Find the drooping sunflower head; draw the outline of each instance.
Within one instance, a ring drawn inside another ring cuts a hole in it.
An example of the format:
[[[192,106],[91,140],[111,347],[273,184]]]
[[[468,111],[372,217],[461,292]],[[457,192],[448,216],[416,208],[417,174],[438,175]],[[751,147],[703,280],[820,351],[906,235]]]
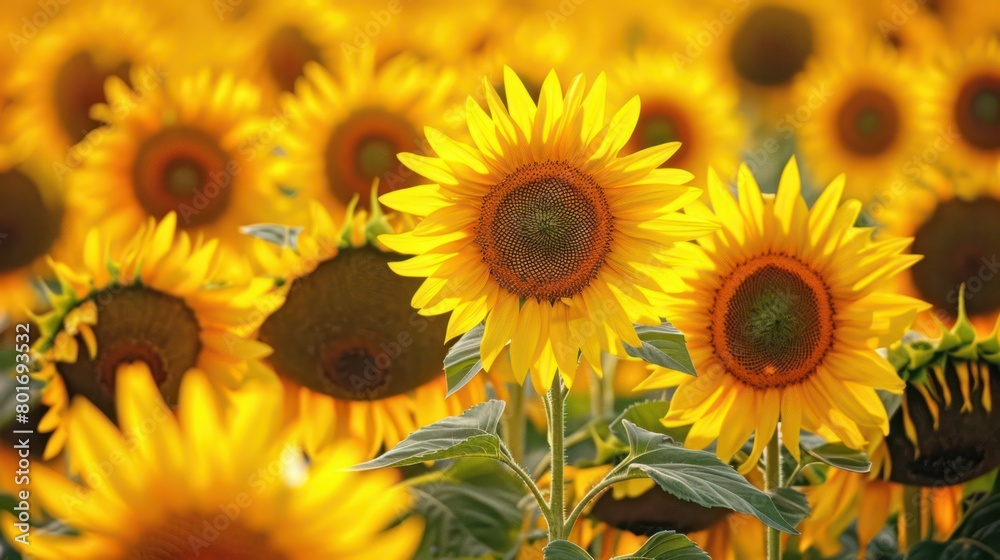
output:
[[[449,89],[454,80],[449,72],[402,55],[376,68],[374,50],[366,49],[358,54],[335,75],[319,65],[309,65],[293,96],[285,99],[289,121],[279,141],[285,156],[272,159],[272,179],[283,187],[297,191],[301,198],[319,200],[336,218],[342,218],[347,207],[356,196],[367,205],[372,182],[377,179],[384,191],[415,185],[416,176],[397,162],[396,153],[421,150],[420,129],[426,124],[439,123],[460,106],[449,102]]]
[[[996,217],[1000,211],[1000,172],[988,177],[972,178],[928,172],[922,185],[904,183],[883,206],[876,207],[880,212],[873,213],[887,235],[913,237],[912,253],[925,255],[923,259],[898,277],[896,289],[900,292],[920,298],[934,306],[934,315],[948,322],[953,321],[960,299],[962,285],[966,285],[964,305],[971,322],[983,333],[991,331],[1000,316],[1000,293],[989,287],[1000,268],[1000,230],[996,226]],[[936,336],[940,331],[929,315],[920,315],[915,326],[927,335]]]
[[[713,211],[697,204],[688,213],[715,216],[724,226],[719,232],[694,244],[680,245],[676,250],[697,264],[684,272],[684,288],[671,296],[664,313],[685,335],[699,377],[695,378],[661,369],[643,384],[644,388],[679,385],[665,423],[672,426],[693,425],[685,445],[701,448],[718,438],[717,454],[726,461],[756,432],[754,448],[743,469],[751,469],[781,419],[782,434],[789,451],[797,456],[800,429],[828,435],[858,449],[865,444],[864,428],[888,429],[888,420],[875,388],[901,392],[903,384],[890,365],[874,349],[897,340],[924,304],[914,299],[884,291],[887,280],[913,264],[919,257],[901,254],[910,240],[896,238],[873,242],[871,228],[853,227],[861,207],[859,201],[840,202],[844,186],[842,177],[830,184],[810,211],[801,197],[799,172],[794,160],[786,167],[775,197],[763,196],[746,167],[740,171],[738,202],[716,177],[710,176],[709,188]]]
[[[334,441],[345,436],[359,440],[371,455],[383,446],[392,447],[417,428],[461,411],[486,397],[482,382],[476,382],[447,399],[442,364],[448,348],[443,343],[447,317],[420,317],[409,303],[421,282],[393,274],[388,265],[404,258],[380,245],[375,239],[378,234],[393,231],[401,222],[395,217],[385,217],[373,198],[374,213],[354,212],[354,203],[348,209],[346,226],[339,228],[318,202],[311,206],[311,218],[296,238],[295,247],[280,248],[262,242],[257,249],[261,265],[284,283],[284,301],[260,326],[259,339],[274,349],[267,362],[291,390],[300,393],[300,416],[308,451],[321,454]]]
[[[670,161],[670,165],[689,170],[703,182],[710,166],[725,177],[735,177],[739,154],[747,134],[746,125],[736,113],[738,101],[736,89],[721,80],[718,72],[710,66],[683,67],[676,64],[668,54],[640,50],[635,55],[634,61],[623,66],[621,72],[623,86],[618,89],[631,95],[636,93],[642,100],[642,107],[635,131],[626,146],[629,151],[635,151],[670,142],[680,142],[680,148]]]
[[[943,130],[941,134],[946,145],[939,149],[943,163],[957,172],[975,175],[992,175],[1000,161],[1000,44],[994,36],[977,42],[963,52],[953,52],[944,57],[941,66],[924,85],[931,97],[931,118],[935,128]]]
[[[825,184],[844,171],[850,179],[848,196],[865,200],[903,177],[904,161],[922,148],[927,139],[926,101],[919,91],[909,86],[917,79],[912,65],[887,48],[872,45],[865,49],[855,49],[839,58],[812,66],[796,80],[795,106],[816,108],[809,118],[804,120],[798,132],[803,156],[821,183]]]
[[[513,70],[505,69],[506,106],[486,78],[484,84],[489,115],[471,96],[466,106],[473,145],[457,141],[430,127],[426,136],[437,157],[401,153],[400,161],[435,183],[390,193],[380,199],[391,208],[424,217],[412,232],[379,238],[391,248],[416,257],[389,265],[400,275],[426,278],[411,303],[427,316],[452,311],[446,335],[449,339],[486,320],[481,354],[487,370],[508,344],[513,370],[520,381],[532,370],[536,390],[548,390],[557,368],[570,384],[579,354],[600,372],[600,350],[621,353],[623,343],[640,344],[632,323],[659,321],[648,296],[659,292],[669,269],[659,257],[674,243],[704,235],[717,227],[712,221],[676,212],[701,194],[699,189],[681,185],[692,177],[689,172],[658,167],[680,147],[677,143],[656,146],[618,158],[634,129],[641,110],[636,96],[609,120],[604,119],[606,79],[602,73],[588,92],[582,75],[575,78],[564,92],[554,71],[545,79],[537,105]]]
[[[68,149],[104,123],[90,114],[91,106],[106,102],[104,86],[107,78],[115,75],[139,91],[142,85],[129,82],[131,69],[152,65],[157,68],[159,64],[166,61],[166,46],[161,36],[154,32],[155,21],[143,4],[115,0],[107,2],[92,2],[59,6],[60,13],[52,15],[50,22],[30,42],[18,33],[24,44],[13,45],[19,53],[11,78],[10,91],[14,99],[10,117],[18,129],[36,129],[50,153],[61,162],[72,161]]]
[[[24,154],[20,148],[0,145],[0,295],[0,316],[23,318],[27,310],[37,310],[41,294],[35,285],[37,278],[36,274],[42,270],[46,255],[60,249],[64,239],[64,210],[62,188],[49,168],[47,159],[36,154]]]
[[[150,217],[158,220],[175,211],[179,228],[192,234],[219,239],[226,252],[235,253],[248,249],[250,239],[239,233],[239,226],[282,218],[290,203],[262,174],[262,164],[275,139],[274,124],[259,118],[259,91],[229,75],[216,76],[207,71],[185,76],[163,76],[145,71],[133,73],[133,80],[149,87],[138,99],[122,80],[114,78],[107,82],[108,104],[95,106],[94,116],[109,124],[96,147],[86,155],[81,166],[68,176],[71,206],[80,209],[82,227],[101,222],[113,239],[126,239]]]
[[[28,551],[34,558],[69,560],[199,557],[212,559],[407,558],[414,552],[422,534],[419,520],[385,530],[408,506],[409,500],[402,488],[392,486],[397,476],[389,471],[361,474],[344,473],[343,469],[362,459],[357,449],[345,444],[322,460],[314,458],[307,464],[294,436],[282,423],[281,396],[270,385],[252,383],[231,394],[224,408],[205,372],[190,370],[181,385],[176,417],[160,394],[157,381],[144,363],[131,363],[120,369],[116,392],[119,429],[86,399],[74,399],[71,413],[79,420],[70,428],[69,451],[78,463],[81,485],[45,467],[38,467],[38,505],[73,529],[73,534],[34,534]],[[13,527],[9,516],[4,519],[5,532]],[[109,456],[116,464],[109,473]]]
[[[268,353],[268,348],[243,336],[254,329],[254,321],[272,305],[270,294],[273,282],[266,279],[226,279],[218,276],[219,260],[216,242],[193,241],[184,233],[176,234],[176,217],[170,213],[159,225],[151,220],[121,251],[109,250],[107,241],[95,230],[87,239],[81,268],[52,261],[60,289],[51,296],[53,310],[38,319],[43,334],[34,350],[43,357],[44,368],[38,377],[48,383],[42,398],[50,410],[42,421],[41,432],[55,431],[45,451],[48,458],[60,452],[72,421],[67,402],[78,395],[87,399],[111,418],[115,418],[115,388],[120,368],[135,361],[144,363],[167,401],[175,404],[182,377],[188,369],[196,367],[208,374],[220,388],[236,386],[244,378],[260,371],[259,359]]]
[[[1000,341],[996,327],[988,336],[980,336],[968,318],[963,300],[959,300],[958,318],[949,331],[941,323],[941,337],[935,340],[920,338],[890,348],[889,356],[900,375],[907,383],[900,408],[891,419],[890,431],[884,440],[882,475],[897,483],[924,486],[956,485],[971,480],[1000,466],[1000,432],[993,410],[993,397],[1000,389]]]

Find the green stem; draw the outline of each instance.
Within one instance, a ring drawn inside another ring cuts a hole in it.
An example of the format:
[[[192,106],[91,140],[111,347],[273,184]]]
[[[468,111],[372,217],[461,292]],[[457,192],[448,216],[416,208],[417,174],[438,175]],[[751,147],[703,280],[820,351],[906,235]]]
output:
[[[563,538],[565,518],[564,493],[564,476],[565,454],[564,446],[565,430],[565,395],[560,376],[557,372],[548,396],[549,401],[548,408],[549,415],[548,422],[549,441],[551,452],[551,482],[549,508],[551,513],[551,521],[549,525],[549,540],[552,541]]]
[[[764,457],[765,469],[765,490],[771,490],[782,487],[780,441],[779,431],[776,429],[765,449]],[[767,532],[767,560],[781,560],[781,539],[780,532],[776,529],[768,527]]]
[[[589,425],[581,428],[575,432],[567,436],[564,440],[564,449],[565,449],[592,439],[591,429]],[[533,476],[536,480],[541,478],[548,469],[551,461],[551,454],[546,454],[540,459],[533,472]]]
[[[905,550],[911,549],[914,545],[922,540],[921,528],[922,520],[922,504],[921,487],[906,485],[903,490],[903,516],[905,543]]]
[[[570,514],[565,524],[565,529],[566,533],[570,533],[579,517],[590,502],[598,498],[614,484],[634,478],[639,477],[626,474],[613,475],[610,472],[608,477],[604,479],[592,488],[579,502]]]
[[[507,411],[504,415],[505,421],[505,429],[504,433],[507,447],[513,460],[519,464],[524,463],[524,456],[526,425],[526,395],[524,386],[518,383],[508,383],[508,390],[509,395]]]
[[[545,499],[537,485],[528,472],[517,462],[513,460],[508,449],[504,445],[499,460],[511,468],[514,473],[522,480],[532,493],[537,503],[542,514],[550,527],[552,523],[552,515],[549,505]]]
[[[617,356],[602,352],[601,356],[603,375],[598,377],[596,371],[592,371],[589,379],[590,385],[591,409],[592,414],[595,419],[610,419],[614,417],[614,391],[613,380],[618,361]]]

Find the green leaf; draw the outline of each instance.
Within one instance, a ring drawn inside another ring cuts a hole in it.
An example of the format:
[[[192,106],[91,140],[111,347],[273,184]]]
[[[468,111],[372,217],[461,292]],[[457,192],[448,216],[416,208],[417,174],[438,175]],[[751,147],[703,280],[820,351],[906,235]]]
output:
[[[764,492],[771,497],[775,505],[781,513],[782,517],[792,525],[797,526],[808,516],[811,510],[808,500],[804,494],[791,488],[777,488]]]
[[[241,233],[270,242],[280,247],[297,250],[297,244],[298,236],[305,229],[301,226],[289,226],[278,224],[254,224],[239,227]]]
[[[411,465],[428,461],[466,457],[486,457],[495,459],[499,457],[501,452],[501,442],[497,432],[497,428],[505,406],[503,401],[491,400],[472,407],[459,416],[446,418],[418,430],[380,457],[355,466],[349,469],[355,471]]]
[[[802,461],[803,465],[817,462],[821,462],[842,470],[858,473],[868,473],[871,469],[871,464],[866,455],[863,451],[854,450],[841,443],[824,443],[818,446],[805,449],[808,456],[803,456]]]
[[[945,543],[927,541],[918,543],[906,555],[906,560],[991,560],[1000,559],[1000,494],[994,494],[974,505]]]
[[[462,336],[450,349],[444,360],[444,365],[448,390],[447,394],[448,398],[463,387],[470,381],[482,370],[482,363],[480,357],[480,349],[485,325],[481,323]]]
[[[645,430],[666,435],[677,441],[683,441],[690,430],[690,426],[675,428],[666,428],[660,420],[669,412],[670,402],[661,400],[652,400],[635,403],[624,410],[610,425],[612,433],[623,442],[628,442],[628,436],[623,424],[626,420]]]
[[[493,460],[475,458],[459,460],[444,471],[436,471],[410,487],[415,497],[415,512],[426,520],[424,537],[415,560],[424,560],[448,558],[495,557],[517,546],[523,512],[517,505],[524,493],[523,482],[503,465]]]
[[[594,560],[587,551],[575,544],[566,540],[557,540],[549,542],[543,549],[544,560]]]
[[[663,490],[677,498],[704,506],[726,508],[755,517],[770,527],[793,534],[798,534],[794,525],[784,517],[770,496],[752,485],[734,469],[711,453],[704,451],[685,449],[675,444],[666,436],[647,431],[628,421],[622,421],[629,437],[630,455],[623,464],[627,464],[627,473],[635,475],[644,475],[655,481]]]
[[[703,551],[693,542],[684,535],[669,531],[664,531],[655,534],[637,551],[629,555],[615,557],[611,560],[711,560],[707,553]]]
[[[639,348],[625,345],[626,353],[630,356],[638,358],[650,363],[685,373],[693,376],[697,375],[692,361],[688,352],[683,334],[668,322],[664,321],[658,326],[635,325],[635,329],[642,344]]]

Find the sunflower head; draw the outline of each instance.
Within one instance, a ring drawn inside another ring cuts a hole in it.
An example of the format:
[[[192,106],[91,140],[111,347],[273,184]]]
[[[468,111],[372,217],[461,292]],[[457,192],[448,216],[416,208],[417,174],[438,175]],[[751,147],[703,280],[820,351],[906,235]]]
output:
[[[1000,266],[1000,231],[994,218],[1000,211],[1000,171],[988,176],[965,176],[929,170],[923,174],[925,181],[920,184],[901,183],[902,188],[895,190],[883,205],[874,206],[872,213],[887,235],[913,237],[912,253],[925,255],[923,259],[896,280],[896,291],[923,299],[934,306],[934,315],[949,323],[956,319],[955,311],[961,302],[970,321],[981,332],[991,331],[1000,316],[1000,293],[989,288]],[[918,317],[916,327],[925,334],[935,337],[940,330],[929,314]]]
[[[1000,390],[1000,327],[995,328],[990,335],[980,337],[966,314],[965,304],[960,298],[958,318],[950,330],[939,322],[941,337],[935,341],[919,337],[890,349],[889,358],[907,384],[900,409],[892,419],[891,430],[885,440],[885,476],[898,483],[926,486],[960,484],[1000,466],[1000,431],[994,418],[992,396]]]
[[[669,426],[693,425],[685,445],[701,448],[718,438],[717,454],[726,461],[756,432],[754,448],[743,470],[751,469],[781,420],[782,436],[790,452],[797,456],[800,429],[804,428],[860,448],[867,442],[862,432],[868,428],[888,429],[888,417],[874,389],[900,392],[904,386],[889,364],[874,349],[899,339],[923,303],[884,291],[885,281],[913,264],[919,257],[901,254],[909,239],[872,240],[872,229],[853,227],[861,208],[858,201],[840,202],[844,187],[842,177],[831,183],[809,211],[802,197],[797,165],[793,161],[786,167],[775,197],[764,196],[745,167],[740,172],[738,202],[715,176],[710,175],[709,190],[713,211],[698,203],[688,213],[716,217],[724,226],[719,232],[696,243],[678,246],[676,250],[696,264],[684,272],[683,287],[670,297],[665,309],[666,317],[684,333],[699,377],[660,370],[643,384],[643,388],[679,385],[665,422]]]
[[[389,265],[400,275],[426,278],[411,302],[426,316],[452,311],[446,336],[449,340],[486,320],[481,352],[487,370],[508,345],[513,374],[522,381],[530,370],[537,389],[547,391],[558,368],[569,385],[577,368],[577,354],[600,372],[600,350],[621,354],[623,343],[640,344],[632,323],[658,321],[649,297],[658,292],[669,270],[660,257],[675,242],[701,236],[717,227],[712,221],[680,214],[676,211],[698,197],[701,190],[681,185],[692,176],[684,171],[658,167],[680,147],[677,143],[655,146],[619,158],[641,114],[638,97],[632,99],[608,121],[604,116],[606,80],[602,73],[588,92],[581,74],[564,90],[554,70],[544,79],[537,105],[513,70],[505,68],[506,105],[485,78],[487,113],[471,96],[465,106],[473,145],[457,141],[434,129],[427,129],[427,140],[438,157],[401,153],[401,162],[435,183],[395,192],[381,197],[389,207],[424,217],[412,232],[380,237],[388,247],[417,257]]]
[[[143,362],[168,402],[175,403],[182,376],[193,366],[205,371],[219,387],[233,387],[249,375],[261,374],[260,358],[269,352],[265,345],[244,339],[243,332],[254,330],[254,323],[270,301],[271,280],[250,278],[228,279],[220,276],[217,242],[192,242],[186,234],[176,234],[176,217],[170,213],[160,224],[151,220],[121,251],[109,250],[107,241],[95,230],[87,239],[80,268],[50,260],[58,282],[58,290],[51,294],[52,311],[37,318],[42,334],[34,349],[43,358],[44,368],[38,377],[47,382],[42,401],[51,408],[42,422],[41,431],[56,430],[45,452],[49,458],[62,448],[69,422],[68,401],[78,395],[89,400],[109,417],[115,418],[114,394],[119,371],[124,365]]]
[[[962,52],[952,52],[943,57],[940,66],[932,75],[925,85],[931,98],[932,122],[938,127],[951,133],[947,137],[950,149],[942,151],[942,161],[957,172],[978,175],[993,175],[1000,160],[1000,43],[995,36],[980,40]],[[957,140],[951,137],[957,133]]]
[[[384,445],[390,447],[414,430],[484,399],[482,383],[478,382],[446,400],[442,367],[448,347],[442,343],[448,318],[419,316],[409,303],[421,282],[393,274],[388,265],[403,258],[377,242],[376,236],[405,228],[405,218],[384,215],[373,195],[372,212],[356,209],[356,200],[348,206],[344,225],[340,227],[317,201],[312,203],[309,220],[296,236],[294,246],[278,247],[261,241],[256,249],[260,266],[283,283],[283,302],[262,323],[258,338],[275,350],[267,362],[290,389],[299,394],[301,419],[307,448],[312,454],[324,451],[332,441],[346,436],[357,439],[373,454]]]
[[[360,197],[362,207],[367,207],[372,181],[379,180],[381,188],[387,191],[414,185],[417,177],[398,162],[396,153],[425,149],[419,133],[425,123],[443,124],[462,105],[451,99],[450,91],[455,79],[452,72],[406,54],[377,65],[375,49],[366,49],[333,72],[316,64],[307,65],[304,78],[296,86],[296,95],[285,97],[285,109],[290,119],[279,142],[285,155],[271,160],[271,177],[277,184],[299,193],[303,198],[318,200],[336,219],[341,219],[347,207],[355,197]]]
[[[49,514],[72,527],[73,533],[33,535],[29,552],[35,558],[69,560],[199,557],[221,559],[359,558],[363,557],[402,558],[411,556],[420,539],[420,521],[410,521],[387,530],[410,502],[403,489],[393,486],[397,475],[386,471],[362,475],[345,473],[343,469],[361,459],[358,449],[346,444],[325,459],[313,458],[307,463],[294,435],[282,421],[281,396],[270,384],[251,383],[228,395],[224,407],[207,374],[196,369],[186,372],[179,391],[176,416],[160,394],[157,381],[145,363],[137,362],[120,367],[116,393],[118,428],[86,399],[73,399],[72,414],[77,420],[70,429],[69,450],[83,485],[40,466],[38,498]],[[350,507],[328,508],[327,503],[364,504],[361,513]],[[10,517],[4,517],[5,530],[11,529]],[[306,525],[317,530],[303,532]]]
[[[920,90],[909,86],[917,80],[915,68],[910,61],[885,47],[873,44],[863,48],[854,48],[831,60],[815,62],[795,81],[795,104],[800,107],[815,108],[815,112],[803,122],[798,134],[803,154],[821,182],[828,182],[844,171],[850,178],[848,196],[865,200],[894,182],[904,179],[902,162],[923,147],[920,143],[927,140],[926,99]]]
[[[173,211],[179,228],[189,233],[219,239],[224,251],[233,255],[248,249],[250,239],[238,233],[241,225],[280,218],[291,210],[291,201],[263,176],[263,163],[275,139],[275,123],[260,117],[260,93],[255,87],[228,74],[218,75],[206,70],[194,74],[163,76],[142,68],[132,73],[133,79],[146,85],[142,95],[136,95],[121,79],[111,78],[106,85],[108,103],[95,106],[93,115],[109,125],[99,141],[83,159],[81,166],[68,175],[69,204],[79,215],[80,229],[99,222],[109,231],[111,239],[127,239],[150,218],[160,220]]]

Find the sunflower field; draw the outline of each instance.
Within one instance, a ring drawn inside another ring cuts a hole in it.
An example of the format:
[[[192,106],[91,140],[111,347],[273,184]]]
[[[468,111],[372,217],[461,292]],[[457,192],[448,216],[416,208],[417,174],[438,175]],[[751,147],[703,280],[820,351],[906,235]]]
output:
[[[1000,353],[1000,0],[3,0],[0,18],[0,558],[20,560],[1000,560]]]

